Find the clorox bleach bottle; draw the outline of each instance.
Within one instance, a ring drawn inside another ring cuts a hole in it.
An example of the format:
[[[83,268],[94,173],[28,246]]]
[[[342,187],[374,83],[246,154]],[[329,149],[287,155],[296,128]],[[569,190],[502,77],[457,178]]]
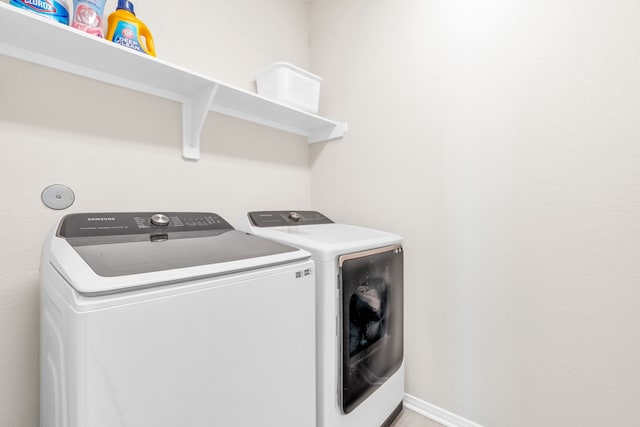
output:
[[[119,0],[117,8],[108,18],[108,26],[107,39],[119,44],[138,51],[143,52],[155,57],[156,55],[153,39],[151,33],[146,25],[136,17],[133,3],[127,0]]]
[[[65,25],[69,25],[69,9],[66,0],[11,0],[9,3],[17,7],[32,11],[41,15],[57,21]]]

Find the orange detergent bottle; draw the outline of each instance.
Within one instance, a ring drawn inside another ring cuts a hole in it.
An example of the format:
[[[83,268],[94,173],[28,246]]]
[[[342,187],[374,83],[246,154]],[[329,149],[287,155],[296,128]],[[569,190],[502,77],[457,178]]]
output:
[[[153,39],[151,33],[146,25],[136,17],[133,3],[127,0],[119,0],[116,11],[110,14],[108,18],[108,29],[106,39],[135,50],[146,53],[152,56],[156,56]]]

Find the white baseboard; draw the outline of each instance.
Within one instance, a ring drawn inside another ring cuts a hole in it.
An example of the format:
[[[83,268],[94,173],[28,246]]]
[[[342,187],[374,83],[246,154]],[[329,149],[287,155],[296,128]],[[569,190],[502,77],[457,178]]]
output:
[[[447,427],[482,427],[481,425],[473,422],[458,415],[452,413],[446,410],[429,403],[421,400],[409,394],[405,394],[403,401],[404,403],[404,407]]]

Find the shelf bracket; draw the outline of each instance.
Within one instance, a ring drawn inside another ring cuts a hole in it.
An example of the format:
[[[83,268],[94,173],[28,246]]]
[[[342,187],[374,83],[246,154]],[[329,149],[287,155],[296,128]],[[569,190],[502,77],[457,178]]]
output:
[[[348,127],[347,123],[337,123],[335,126],[318,129],[310,133],[308,137],[308,143],[310,144],[327,141],[338,139],[343,137],[347,131]]]
[[[183,158],[191,160],[198,160],[200,157],[200,137],[203,126],[218,88],[220,84],[213,84],[187,99],[183,101],[182,108],[182,129],[183,139],[182,152]]]

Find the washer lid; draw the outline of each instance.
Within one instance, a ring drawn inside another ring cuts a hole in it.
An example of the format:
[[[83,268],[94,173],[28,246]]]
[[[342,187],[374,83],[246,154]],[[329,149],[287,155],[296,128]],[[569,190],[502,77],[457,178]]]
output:
[[[238,231],[218,215],[210,213],[146,213],[110,213],[69,215],[62,220],[56,236],[52,238],[50,247],[52,263],[78,292],[86,294],[99,294],[112,293],[139,287],[148,287],[202,277],[225,274],[295,261],[310,257],[307,252]]]

